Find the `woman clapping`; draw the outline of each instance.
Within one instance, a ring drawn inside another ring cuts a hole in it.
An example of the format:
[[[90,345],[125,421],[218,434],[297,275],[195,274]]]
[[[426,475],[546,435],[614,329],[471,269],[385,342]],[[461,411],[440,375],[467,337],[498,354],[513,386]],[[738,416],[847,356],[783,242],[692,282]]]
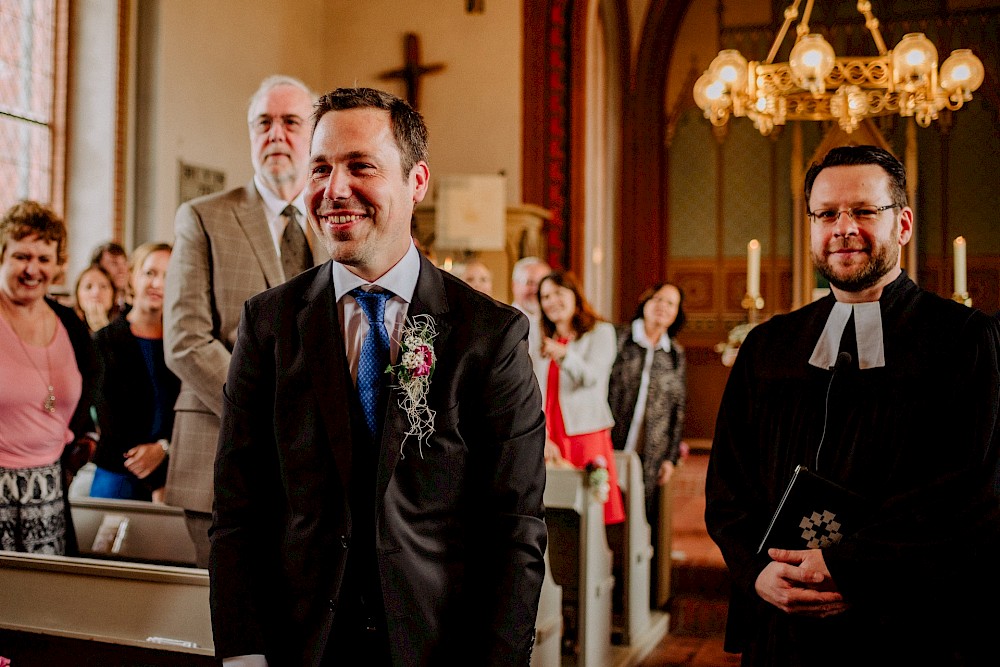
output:
[[[602,463],[608,467],[609,496],[605,506],[605,524],[624,522],[624,509],[613,454],[610,434],[613,420],[607,400],[610,371],[616,355],[615,330],[612,324],[600,320],[584,297],[573,273],[557,270],[544,277],[539,285],[542,333],[540,356],[534,362],[534,370],[542,392],[547,431],[546,460],[550,465],[566,461],[579,468]]]

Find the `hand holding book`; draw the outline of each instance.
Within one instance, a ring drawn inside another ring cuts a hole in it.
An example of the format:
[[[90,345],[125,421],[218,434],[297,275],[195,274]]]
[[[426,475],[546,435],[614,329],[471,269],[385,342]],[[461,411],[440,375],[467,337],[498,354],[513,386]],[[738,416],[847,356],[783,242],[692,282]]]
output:
[[[799,465],[796,468],[758,548],[758,555],[768,548],[799,549],[809,549],[822,548],[838,542],[842,537],[855,531],[869,511],[869,503],[865,498]]]

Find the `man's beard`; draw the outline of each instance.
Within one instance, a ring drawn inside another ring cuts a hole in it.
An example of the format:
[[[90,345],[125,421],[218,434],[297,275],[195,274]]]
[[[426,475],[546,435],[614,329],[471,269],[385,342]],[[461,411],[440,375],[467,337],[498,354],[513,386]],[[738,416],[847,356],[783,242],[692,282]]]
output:
[[[874,286],[897,265],[900,250],[899,246],[888,242],[881,244],[877,238],[868,251],[870,255],[869,260],[863,266],[853,269],[854,272],[844,277],[839,277],[829,263],[829,255],[823,256],[813,255],[814,263],[818,271],[832,286],[845,292],[859,292]]]

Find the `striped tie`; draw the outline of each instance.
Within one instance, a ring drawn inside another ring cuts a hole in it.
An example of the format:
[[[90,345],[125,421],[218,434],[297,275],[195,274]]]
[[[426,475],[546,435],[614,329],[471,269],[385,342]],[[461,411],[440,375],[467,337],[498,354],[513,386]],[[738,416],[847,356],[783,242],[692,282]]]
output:
[[[290,204],[282,212],[282,216],[287,220],[280,244],[281,261],[286,281],[312,266],[312,256],[306,236],[297,220],[298,213],[296,208]]]

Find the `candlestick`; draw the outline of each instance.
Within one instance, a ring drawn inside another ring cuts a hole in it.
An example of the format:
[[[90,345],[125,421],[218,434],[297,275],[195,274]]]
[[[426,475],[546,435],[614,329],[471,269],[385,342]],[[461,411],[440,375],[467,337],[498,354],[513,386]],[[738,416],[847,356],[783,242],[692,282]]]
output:
[[[748,243],[747,284],[747,293],[754,298],[760,296],[760,243],[755,238]]]
[[[964,237],[960,236],[954,240],[954,292],[957,294],[965,294],[967,290],[966,259],[966,253],[967,245]]]

